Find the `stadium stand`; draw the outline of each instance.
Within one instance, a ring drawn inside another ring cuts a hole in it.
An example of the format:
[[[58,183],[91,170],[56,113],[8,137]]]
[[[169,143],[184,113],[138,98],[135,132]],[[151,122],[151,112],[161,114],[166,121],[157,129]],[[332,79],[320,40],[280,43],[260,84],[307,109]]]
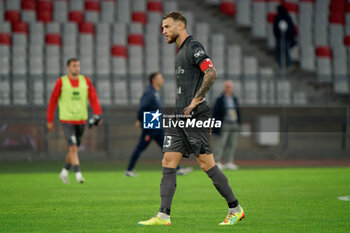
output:
[[[45,90],[51,91],[53,79],[64,73],[67,59],[71,57],[77,57],[81,60],[82,72],[90,77],[97,83],[99,93],[104,96],[103,104],[107,105],[114,104],[119,105],[136,104],[140,93],[145,84],[144,76],[159,70],[168,77],[169,83],[165,85],[165,104],[172,104],[174,96],[167,94],[175,87],[174,78],[174,67],[176,47],[167,45],[162,37],[160,27],[162,13],[179,9],[179,2],[163,0],[72,0],[68,1],[52,0],[0,0],[0,72],[2,82],[9,82],[12,91],[22,91],[27,94],[19,100],[10,100],[11,104],[31,103],[36,105],[45,104],[46,100],[39,98],[48,98]],[[316,73],[319,83],[331,83],[336,94],[349,95],[348,69],[350,50],[350,2],[343,0],[288,0],[283,3],[290,13],[295,24],[298,35],[298,44],[292,54],[293,59],[300,62],[300,69]],[[306,104],[308,97],[304,91],[295,89],[289,80],[277,80],[275,65],[261,64],[258,57],[246,52],[239,43],[232,43],[225,33],[213,28],[206,19],[196,20],[195,13],[186,8],[183,12],[188,20],[188,31],[198,37],[208,51],[220,76],[235,80],[237,91],[242,98],[242,103],[249,105],[264,104],[268,105],[279,104]],[[222,15],[234,19],[238,27],[250,28],[252,37],[265,40],[267,48],[273,48],[275,44],[272,29],[272,25],[276,12],[276,6],[283,1],[275,0],[204,0],[209,7],[216,7]],[[0,104],[9,104],[7,88],[2,88]],[[35,83],[28,86],[30,82],[13,83],[19,75],[24,80],[34,79]],[[216,96],[211,92],[211,99]],[[24,101],[26,95],[28,99]]]
[[[350,42],[350,1],[342,0],[266,0],[268,1],[256,0],[251,1],[241,0],[230,1],[224,0],[219,1],[211,0],[206,0],[206,3],[211,6],[218,6],[222,15],[233,17],[238,27],[249,28],[253,37],[257,39],[265,39],[267,47],[272,50],[275,46],[275,40],[273,34],[272,26],[276,13],[276,8],[279,4],[283,4],[288,11],[295,25],[295,30],[298,37],[298,44],[291,50],[291,56],[293,60],[299,62],[301,71],[315,72],[319,83],[328,83],[332,85],[336,94],[349,95],[349,73],[348,69],[349,51],[348,47]],[[305,103],[305,93],[300,92],[296,92],[296,99],[303,99],[297,103]],[[236,9],[236,13],[228,14],[227,11],[232,8]],[[243,74],[244,72],[244,59],[243,61]]]

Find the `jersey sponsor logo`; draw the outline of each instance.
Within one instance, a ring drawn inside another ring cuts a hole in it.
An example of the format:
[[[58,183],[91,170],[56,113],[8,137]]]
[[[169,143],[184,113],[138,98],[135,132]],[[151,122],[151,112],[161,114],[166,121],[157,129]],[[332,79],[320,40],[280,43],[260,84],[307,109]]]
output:
[[[194,53],[194,57],[197,58],[204,55],[206,53],[201,49],[199,50],[198,51]]]
[[[73,91],[72,94],[71,100],[74,100],[72,101],[77,100],[81,100],[80,92],[78,91]]]
[[[181,87],[178,87],[177,90],[177,94],[182,94]]]
[[[185,71],[181,66],[177,66],[179,67],[176,67],[175,71],[176,75],[183,74],[185,73]]]
[[[157,111],[144,112],[143,115],[143,128],[146,129],[160,129],[161,127],[161,117],[162,113],[159,112],[159,108]]]

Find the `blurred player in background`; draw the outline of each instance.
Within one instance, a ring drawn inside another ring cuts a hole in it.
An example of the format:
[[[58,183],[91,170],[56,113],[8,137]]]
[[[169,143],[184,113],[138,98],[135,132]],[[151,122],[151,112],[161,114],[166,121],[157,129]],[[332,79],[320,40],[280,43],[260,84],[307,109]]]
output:
[[[278,63],[280,67],[286,66],[287,67],[293,64],[290,55],[290,49],[296,45],[297,43],[295,36],[295,32],[293,20],[287,10],[282,4],[277,7],[277,14],[274,20],[273,25],[273,30],[275,38],[276,44],[275,48],[276,58]],[[283,30],[280,29],[283,24],[288,28],[285,28],[285,32],[283,34]],[[282,64],[284,60],[285,64]]]
[[[71,167],[74,169],[76,177],[77,183],[84,183],[85,181],[80,170],[78,154],[78,150],[84,131],[86,121],[88,118],[88,100],[95,114],[89,119],[89,126],[101,124],[101,117],[102,111],[96,91],[92,83],[88,77],[80,74],[80,60],[72,58],[67,61],[67,68],[68,74],[61,77],[57,80],[49,101],[47,112],[47,127],[50,132],[54,132],[54,115],[57,104],[59,105],[59,118],[66,138],[68,143],[68,152],[66,158],[66,162],[59,176],[63,183],[69,183],[68,174]]]
[[[164,133],[163,129],[143,129],[142,125],[143,119],[143,112],[148,111],[158,111],[162,112],[162,103],[160,98],[159,91],[163,85],[164,81],[163,75],[158,72],[150,75],[148,79],[150,84],[149,85],[144,92],[141,99],[137,115],[137,120],[135,124],[137,128],[142,128],[142,133],[139,139],[139,141],[131,156],[127,169],[124,174],[130,177],[136,177],[138,176],[134,170],[135,165],[141,154],[149,145],[152,140],[155,140],[158,145],[162,148],[164,139]],[[178,175],[186,175],[192,171],[192,167],[182,168],[178,165],[177,172]]]
[[[226,219],[219,225],[232,225],[236,223],[244,217],[244,213],[232,191],[227,178],[217,166],[212,153],[210,143],[210,129],[206,128],[187,129],[176,127],[166,129],[163,149],[164,155],[162,163],[163,169],[163,174],[160,186],[161,205],[158,214],[148,220],[139,222],[138,225],[171,225],[170,216],[170,210],[172,201],[176,187],[176,168],[182,158],[194,155],[201,168],[209,177],[220,194],[226,199],[229,209]],[[175,107],[175,114],[180,114],[200,120],[206,120],[210,118],[210,110],[204,98],[210,89],[217,77],[215,69],[209,57],[206,53],[202,44],[186,33],[186,18],[179,12],[171,12],[164,17],[162,23],[164,35],[168,44],[175,42],[179,48],[176,58],[175,65],[177,85],[177,93]],[[205,195],[205,189],[202,194],[197,195]]]
[[[213,119],[221,120],[223,124],[221,128],[214,128],[212,133],[219,135],[219,137],[215,149],[215,155],[218,167],[221,169],[237,170],[238,166],[234,162],[234,157],[238,141],[239,134],[240,130],[241,118],[240,109],[238,99],[233,92],[234,83],[230,80],[226,80],[224,83],[224,87],[223,94],[217,98],[213,110]],[[225,157],[226,164],[223,164],[222,161],[225,150],[227,152]]]

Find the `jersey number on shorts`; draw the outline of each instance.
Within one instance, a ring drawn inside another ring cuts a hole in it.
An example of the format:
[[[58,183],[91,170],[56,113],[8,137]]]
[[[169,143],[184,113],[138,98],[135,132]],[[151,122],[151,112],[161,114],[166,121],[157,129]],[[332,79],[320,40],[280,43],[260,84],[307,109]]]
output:
[[[171,144],[171,141],[172,137],[170,136],[165,136],[164,139],[164,147],[168,148]]]

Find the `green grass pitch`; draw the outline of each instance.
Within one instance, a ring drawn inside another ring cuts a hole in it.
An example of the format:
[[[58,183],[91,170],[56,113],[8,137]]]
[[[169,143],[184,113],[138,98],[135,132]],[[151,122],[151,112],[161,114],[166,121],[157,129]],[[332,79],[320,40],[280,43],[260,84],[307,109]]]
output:
[[[147,219],[156,213],[160,203],[159,186],[161,175],[160,166],[152,165],[138,166],[140,178],[128,178],[123,176],[123,166],[115,163],[82,163],[82,169],[86,180],[86,184],[76,184],[73,173],[70,174],[71,185],[63,185],[58,177],[61,163],[0,163],[0,232],[77,232],[133,232],[179,232],[184,233],[191,232],[269,232],[328,232],[333,233],[350,232],[350,202],[337,200],[337,197],[350,195],[350,168],[246,168],[236,171],[225,171],[234,191],[246,213],[246,219],[233,226],[218,226],[217,224],[225,218],[227,207],[225,201],[217,192],[204,172],[197,170],[187,176],[179,177],[172,208],[172,226],[136,226],[138,221]]]

